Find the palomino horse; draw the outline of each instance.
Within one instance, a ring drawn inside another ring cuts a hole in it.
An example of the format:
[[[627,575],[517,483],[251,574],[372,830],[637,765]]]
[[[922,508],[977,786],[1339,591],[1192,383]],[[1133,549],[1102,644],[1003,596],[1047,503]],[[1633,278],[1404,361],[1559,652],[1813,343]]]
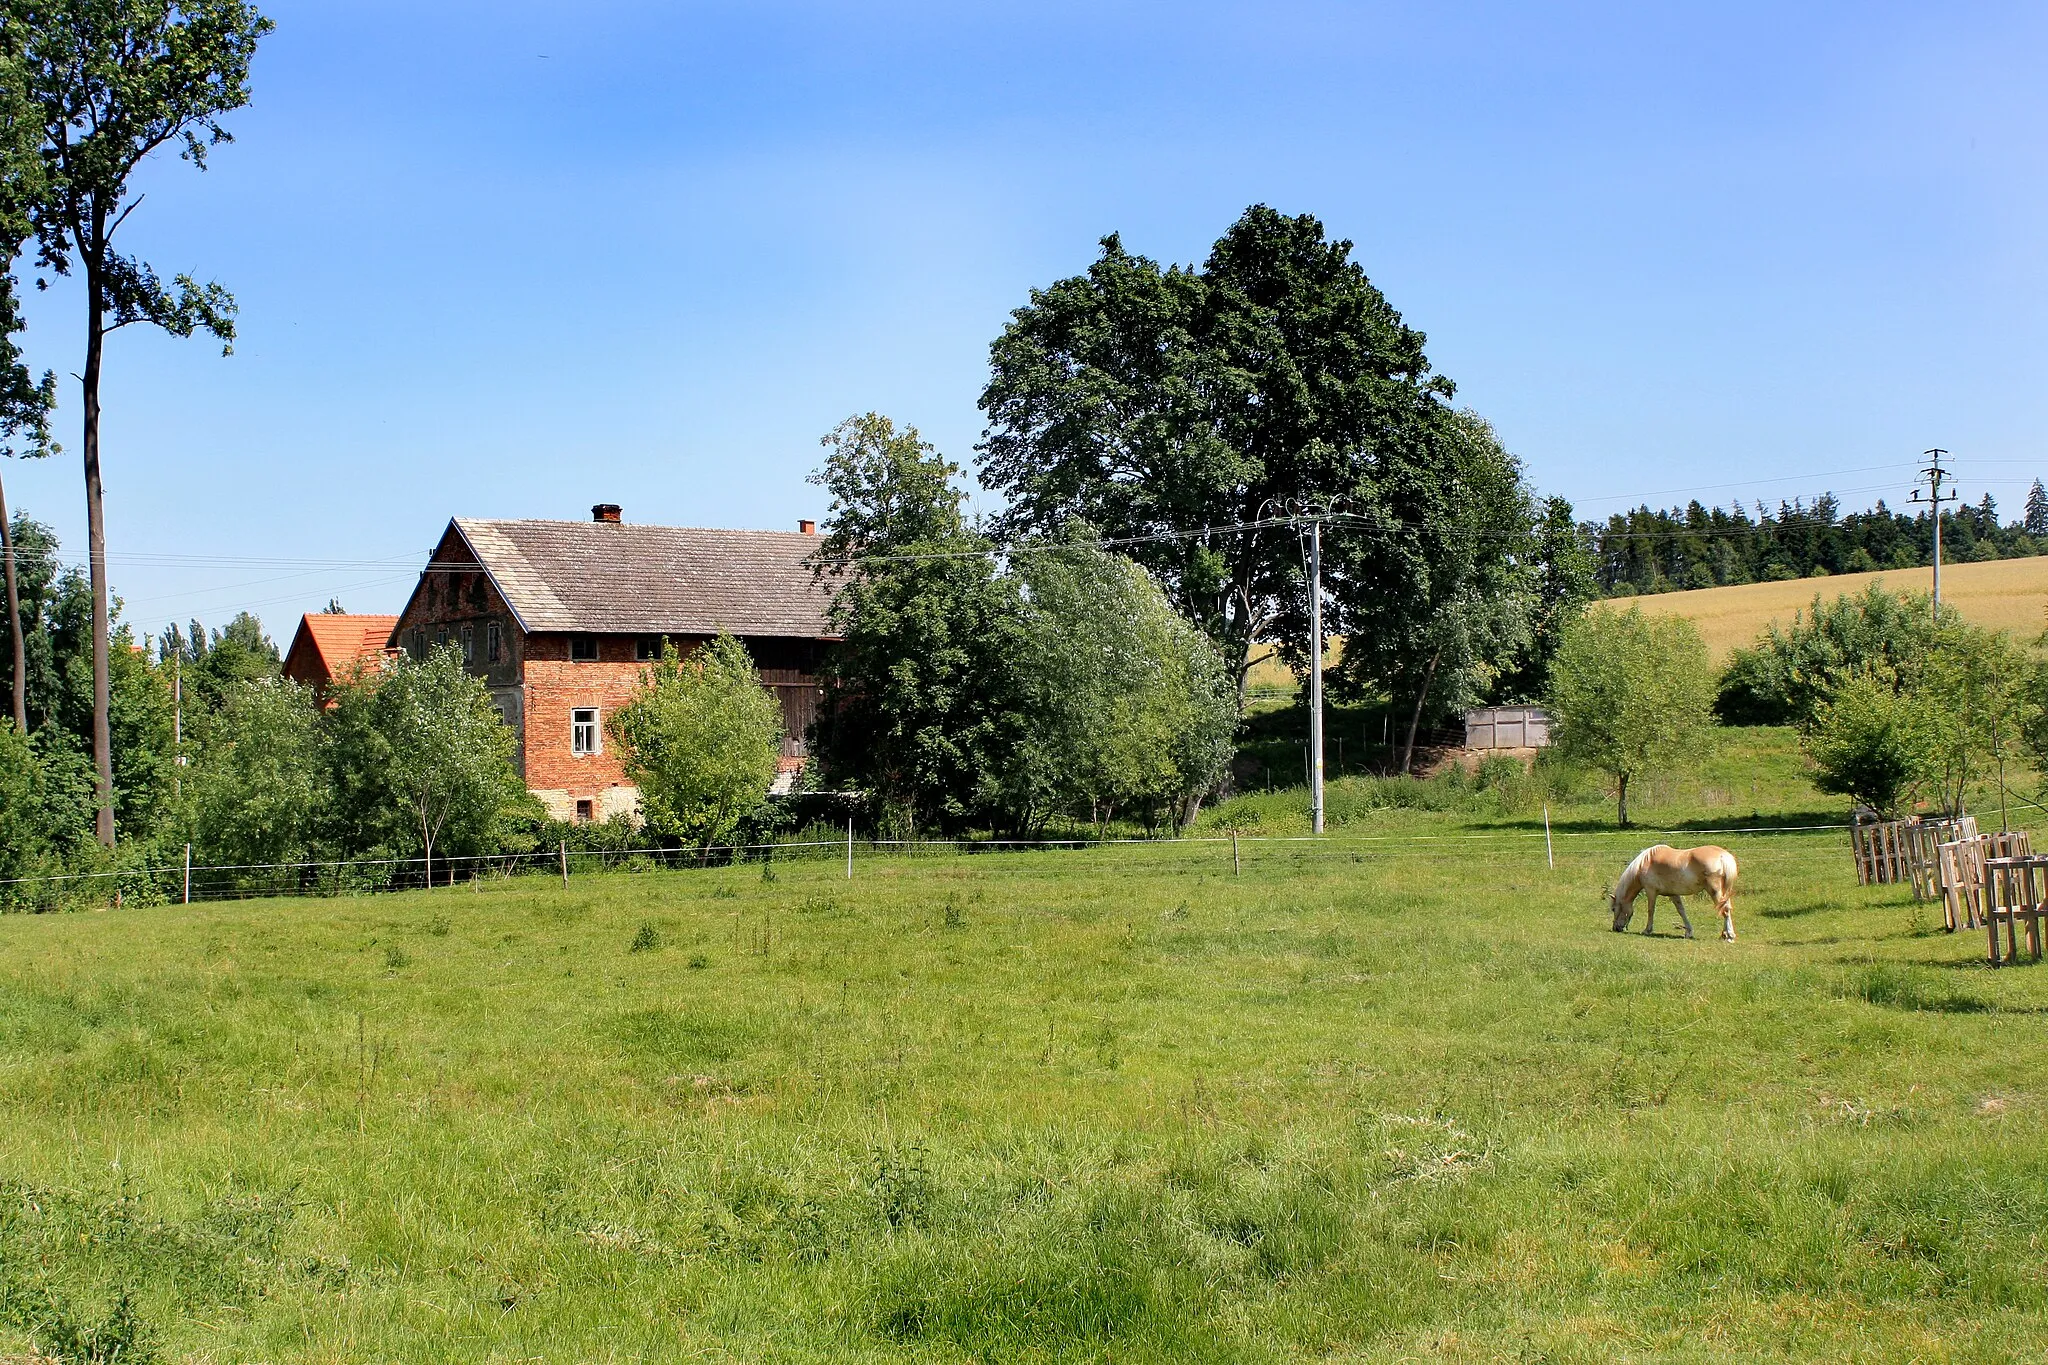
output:
[[[1661,844],[1643,850],[1628,865],[1610,897],[1614,932],[1624,932],[1632,918],[1637,895],[1648,893],[1645,934],[1652,933],[1657,897],[1667,896],[1677,908],[1688,939],[1694,936],[1682,897],[1704,891],[1710,894],[1722,920],[1722,940],[1735,940],[1731,905],[1739,870],[1734,855],[1716,845],[1680,850]]]

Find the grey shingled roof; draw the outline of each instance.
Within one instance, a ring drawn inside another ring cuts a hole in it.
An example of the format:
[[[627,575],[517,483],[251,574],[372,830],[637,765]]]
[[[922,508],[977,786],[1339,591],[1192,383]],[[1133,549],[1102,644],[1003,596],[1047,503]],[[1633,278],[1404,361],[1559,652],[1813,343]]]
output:
[[[714,634],[722,630],[744,636],[819,638],[833,634],[826,613],[831,590],[816,583],[806,560],[820,546],[821,537],[799,532],[732,530],[575,521],[454,519],[454,524],[529,632]]]

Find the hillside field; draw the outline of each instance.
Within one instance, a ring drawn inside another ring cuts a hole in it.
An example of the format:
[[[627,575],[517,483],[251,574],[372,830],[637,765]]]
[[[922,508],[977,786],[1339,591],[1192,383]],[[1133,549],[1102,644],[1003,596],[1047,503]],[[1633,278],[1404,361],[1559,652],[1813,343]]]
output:
[[[1920,568],[1780,581],[1610,599],[1604,604],[1621,611],[1638,604],[1647,615],[1683,615],[1696,623],[1717,667],[1737,648],[1752,644],[1773,620],[1789,625],[1794,613],[1808,609],[1817,593],[1828,601],[1842,594],[1857,594],[1874,581],[1895,592],[1930,592],[1932,569]],[[2032,640],[2048,628],[2048,556],[1947,565],[1943,566],[1943,597],[1969,620],[1992,630],[2006,630],[2023,640]]]
[[[1646,614],[1687,616],[1697,624],[1717,668],[1735,649],[1752,644],[1773,620],[1789,625],[1793,614],[1807,609],[1817,593],[1825,599],[1862,592],[1868,583],[1878,582],[1891,591],[1923,593],[1931,591],[1931,567],[1789,580],[1607,599],[1603,603],[1621,611],[1638,604]],[[1943,566],[1944,600],[1957,607],[1967,619],[1992,630],[2007,630],[2028,641],[2048,630],[2048,556]],[[1291,693],[1297,683],[1292,673],[1264,646],[1251,667],[1252,687],[1276,693]],[[1341,639],[1331,643],[1329,662],[1333,665],[1341,652]]]
[[[697,871],[528,878],[376,898],[228,903],[0,919],[0,1310],[0,1359],[107,1321],[125,1290],[141,1335],[166,1361],[422,1361],[2002,1361],[2047,1355],[2048,1089],[2031,1063],[2048,1003],[2044,969],[1986,970],[1980,936],[1950,936],[1900,889],[1855,887],[1841,831],[1741,833],[1757,816],[1675,784],[1659,819],[1712,818],[1744,864],[1734,944],[1696,901],[1690,942],[1667,905],[1652,936],[1611,934],[1602,890],[1649,833],[1603,830],[1591,804],[1560,814],[1557,868],[1547,866],[1540,817],[1373,807],[1354,778],[1345,825],[1330,841],[1248,841],[1184,842],[1017,854],[861,856],[851,882],[836,858]],[[1754,796],[1769,821],[1817,818],[1788,757]],[[1786,745],[1757,731],[1725,762]]]

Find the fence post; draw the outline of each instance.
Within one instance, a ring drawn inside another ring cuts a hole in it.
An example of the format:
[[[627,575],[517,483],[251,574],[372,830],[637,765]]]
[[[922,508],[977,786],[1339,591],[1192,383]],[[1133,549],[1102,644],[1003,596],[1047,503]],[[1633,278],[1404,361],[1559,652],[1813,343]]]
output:
[[[846,878],[850,881],[853,877],[853,822],[850,817],[847,824],[846,863]]]
[[[1546,845],[1546,855],[1549,868],[1554,871],[1555,864],[1550,822],[1550,815],[1546,801],[1543,808]]]
[[[569,884],[569,869],[566,851],[566,838],[560,842],[559,851],[561,875],[565,889]]]
[[[183,892],[183,903],[189,906],[191,898],[191,845],[187,842],[184,847]]]
[[[1231,833],[1231,837],[1234,871],[1234,875],[1241,876],[1242,870],[1238,833],[1234,828]]]

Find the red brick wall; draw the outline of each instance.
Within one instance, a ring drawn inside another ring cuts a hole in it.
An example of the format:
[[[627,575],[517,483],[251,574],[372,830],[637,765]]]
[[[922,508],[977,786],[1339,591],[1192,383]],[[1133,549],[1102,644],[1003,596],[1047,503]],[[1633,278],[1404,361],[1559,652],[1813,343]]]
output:
[[[632,698],[648,665],[634,659],[635,637],[600,637],[598,662],[570,662],[567,636],[535,635],[524,640],[525,781],[530,789],[567,791],[572,799],[594,799],[608,788],[628,783],[610,735],[601,735],[602,753],[576,756],[572,751],[572,710],[584,707],[597,707],[601,733],[612,712]]]

